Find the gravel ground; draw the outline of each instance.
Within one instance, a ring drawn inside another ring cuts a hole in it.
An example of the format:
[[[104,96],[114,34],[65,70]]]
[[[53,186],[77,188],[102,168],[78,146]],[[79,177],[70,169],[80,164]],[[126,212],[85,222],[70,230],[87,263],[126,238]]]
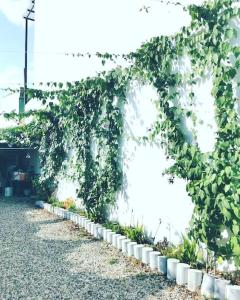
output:
[[[45,211],[38,209],[29,201],[21,199],[4,200],[0,199],[0,300],[11,299],[82,299],[86,300],[91,299],[142,299],[146,300],[165,299],[180,300],[199,299],[196,295],[190,294],[186,289],[178,287],[168,281],[162,276],[144,267],[134,259],[125,258],[120,252],[104,242],[93,239],[82,230],[73,225],[70,221],[65,221]]]

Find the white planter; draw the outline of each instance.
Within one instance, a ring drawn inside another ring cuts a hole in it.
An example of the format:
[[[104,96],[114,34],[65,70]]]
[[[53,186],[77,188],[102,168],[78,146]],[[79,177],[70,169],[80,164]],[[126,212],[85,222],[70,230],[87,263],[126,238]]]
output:
[[[181,263],[177,264],[176,283],[179,285],[184,285],[188,283],[188,270],[190,269],[190,265],[184,263]]]
[[[99,239],[102,239],[103,237],[103,229],[104,229],[100,224],[97,228],[97,234]]]
[[[91,235],[94,235],[94,230],[96,225],[93,221],[93,223],[91,223],[90,231]]]
[[[78,214],[77,221],[77,225],[80,226],[81,226],[81,221],[82,223],[81,219],[82,221],[82,217],[79,215]]]
[[[103,240],[106,241],[107,241],[107,232],[111,232],[111,230],[109,229],[105,229],[104,227],[103,232]]]
[[[74,220],[74,214],[73,213],[69,211],[69,220],[72,221]]]
[[[70,212],[70,220],[74,223],[76,223],[76,214],[72,212]]]
[[[157,259],[160,254],[161,253],[157,251],[153,251],[149,253],[149,264],[151,269],[153,270],[157,269],[158,265]]]
[[[137,243],[134,247],[134,257],[139,260],[143,259],[142,258],[142,250],[144,247],[144,245],[138,244]]]
[[[168,259],[167,260],[167,278],[172,281],[176,280],[176,275],[177,265],[180,261],[178,259],[170,258]]]
[[[100,239],[99,231],[100,225],[99,224],[95,224],[93,231],[93,235],[96,239]]]
[[[130,258],[130,256],[134,256],[134,246],[138,244],[135,242],[130,242],[129,244],[128,242],[127,249],[127,254]]]
[[[122,253],[127,254],[127,249],[128,243],[132,242],[131,241],[130,239],[123,239],[122,242]]]
[[[63,218],[64,214],[64,210],[61,208],[59,208],[59,217],[62,218]]]
[[[39,201],[41,200],[35,202],[35,206],[39,208],[44,208],[44,201]]]
[[[60,210],[62,209],[58,207],[57,211],[57,215],[60,217],[61,217],[62,211]]]
[[[112,237],[112,245],[115,247],[117,247],[117,238],[122,235],[120,234],[118,234],[114,233]]]
[[[198,291],[200,289],[202,281],[202,271],[195,269],[189,269],[188,272],[188,287],[187,285],[188,290],[192,291],[193,292]]]
[[[165,256],[160,256],[157,258],[158,264],[158,270],[161,274],[165,275],[167,272],[167,257]]]
[[[67,220],[68,218],[68,211],[66,210],[64,210],[64,214],[63,218]]]
[[[113,231],[109,231],[111,232],[107,232],[106,240],[108,243],[112,243],[112,237],[114,233]]]
[[[88,223],[87,230],[90,235],[91,233],[91,228],[94,223],[91,221]]]
[[[240,298],[240,286],[234,285],[227,285],[226,288],[226,299],[229,300],[239,300]]]
[[[83,227],[85,227],[85,222],[87,218],[86,217],[82,217],[81,220],[80,226]]]
[[[214,293],[214,297],[215,299],[224,300],[226,299],[226,286],[230,284],[230,280],[219,279],[215,279]]]
[[[117,248],[120,250],[122,250],[122,241],[128,239],[124,236],[121,236],[117,237]]]
[[[150,252],[154,251],[153,250],[153,248],[149,247],[144,247],[142,250],[142,262],[145,264],[149,264],[149,256]]]
[[[201,287],[201,294],[207,298],[213,298],[214,296],[214,292],[215,280],[214,276],[210,275],[206,273],[204,273],[203,279]]]
[[[86,218],[84,225],[85,230],[89,229],[88,228],[88,225],[91,221],[87,219]]]
[[[50,212],[51,208],[51,205],[47,203],[44,204],[44,209],[45,209]]]
[[[12,197],[13,195],[13,188],[11,187],[5,187],[4,191],[5,193],[5,197]]]
[[[60,214],[60,208],[59,207],[55,208],[56,210],[56,214],[59,218]]]

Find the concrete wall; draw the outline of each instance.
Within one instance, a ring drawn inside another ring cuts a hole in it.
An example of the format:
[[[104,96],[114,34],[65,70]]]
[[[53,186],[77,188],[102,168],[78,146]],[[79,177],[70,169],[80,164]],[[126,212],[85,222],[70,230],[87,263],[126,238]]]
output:
[[[63,55],[71,52],[92,53],[98,52],[127,53],[136,49],[145,41],[154,36],[175,34],[182,26],[190,24],[190,16],[178,6],[161,4],[157,1],[123,0],[73,0],[69,1],[47,0],[36,1],[35,46],[36,55],[35,60],[35,81],[70,81],[95,75],[97,71],[105,70],[114,67],[114,63],[108,63],[103,67],[98,59],[76,58]],[[156,118],[156,111],[154,101],[158,100],[158,96],[153,87],[132,82],[127,97],[127,103],[124,109],[125,119],[125,131],[123,143],[123,161],[124,183],[122,191],[119,193],[116,206],[112,211],[112,219],[117,219],[124,224],[136,223],[143,224],[148,231],[150,235],[154,236],[161,220],[161,224],[157,234],[157,239],[167,236],[173,242],[179,242],[180,233],[185,231],[191,216],[193,206],[185,190],[186,183],[180,179],[176,179],[173,185],[168,184],[168,178],[161,175],[164,169],[172,163],[166,159],[163,151],[156,145],[140,145],[134,141],[136,137],[145,135]],[[210,76],[199,81],[195,88],[196,98],[196,112],[200,121],[197,125],[197,140],[203,152],[211,151],[214,147],[216,126],[214,118],[214,106],[211,94],[212,81]],[[70,196],[75,197],[77,184],[66,179],[61,179],[57,195],[62,200]],[[175,65],[176,70],[187,72],[190,66],[187,58],[181,58]],[[187,87],[182,89],[181,105],[187,105]],[[186,120],[186,126],[185,130],[188,136],[193,126],[190,120]],[[149,7],[149,13],[139,11],[144,5]],[[193,3],[198,4],[204,1],[181,1],[185,4]]]

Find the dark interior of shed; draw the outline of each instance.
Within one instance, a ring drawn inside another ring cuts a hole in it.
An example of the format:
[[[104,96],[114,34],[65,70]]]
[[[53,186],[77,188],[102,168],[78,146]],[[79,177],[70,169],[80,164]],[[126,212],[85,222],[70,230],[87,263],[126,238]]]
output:
[[[28,196],[32,194],[33,190],[32,181],[35,175],[34,164],[32,157],[32,152],[30,149],[22,148],[12,148],[5,145],[1,145],[0,148],[0,194],[6,196],[7,188],[11,195],[16,196]]]

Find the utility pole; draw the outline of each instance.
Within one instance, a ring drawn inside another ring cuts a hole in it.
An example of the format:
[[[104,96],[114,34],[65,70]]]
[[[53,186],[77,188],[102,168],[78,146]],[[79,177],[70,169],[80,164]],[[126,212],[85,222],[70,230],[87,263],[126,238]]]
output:
[[[28,21],[35,21],[34,17],[35,9],[34,11],[35,4],[35,0],[31,0],[31,8],[27,10],[26,14],[23,18],[25,19],[25,58],[24,56],[25,61],[24,68],[24,98],[20,97],[22,96],[20,94],[19,108],[19,112],[24,112],[25,108],[25,105],[28,101],[27,96],[28,70]]]

